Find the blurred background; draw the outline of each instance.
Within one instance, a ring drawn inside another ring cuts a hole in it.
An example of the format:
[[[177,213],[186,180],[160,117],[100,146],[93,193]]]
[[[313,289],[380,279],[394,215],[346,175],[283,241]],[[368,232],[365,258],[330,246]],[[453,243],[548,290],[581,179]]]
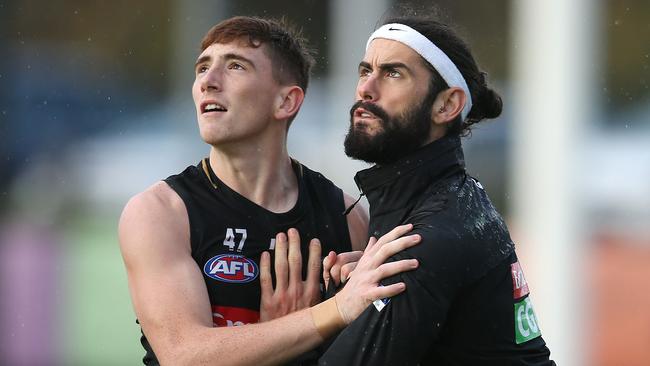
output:
[[[432,2],[380,0],[330,1],[187,1],[176,0],[106,1],[0,1],[0,360],[6,365],[133,365],[141,363],[142,351],[117,242],[116,228],[119,215],[128,198],[155,182],[198,162],[209,150],[199,137],[190,91],[200,39],[213,24],[232,15],[285,16],[302,28],[319,55],[304,107],[290,129],[290,153],[311,168],[322,172],[352,195],[359,193],[351,177],[366,165],[348,160],[341,151],[356,82],[356,71],[367,38],[382,15],[395,3],[418,7]],[[528,281],[543,335],[559,365],[650,365],[650,68],[650,2],[644,0],[508,1],[438,0],[439,18],[454,25],[471,47],[480,67],[489,74],[489,82],[503,96],[505,109],[500,119],[481,123],[464,142],[469,171],[481,181],[509,223]]]

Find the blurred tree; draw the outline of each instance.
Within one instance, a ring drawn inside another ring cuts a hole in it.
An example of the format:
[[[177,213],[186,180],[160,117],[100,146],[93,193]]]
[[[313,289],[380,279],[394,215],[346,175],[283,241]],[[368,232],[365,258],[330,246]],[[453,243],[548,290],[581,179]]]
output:
[[[624,109],[640,105],[650,105],[650,2],[646,0],[608,0],[606,6],[606,21],[603,34],[606,38],[606,48],[603,81],[603,89],[605,100],[605,112],[611,115],[617,115]],[[626,124],[630,122],[619,118],[607,118],[612,123]],[[644,121],[649,125],[650,121]]]
[[[319,77],[327,72],[327,45],[329,6],[328,1],[306,0],[299,1],[283,0],[277,0],[272,2],[256,1],[231,1],[232,13],[238,15],[253,15],[265,17],[271,17],[279,19],[285,17],[293,24],[301,28],[311,47],[317,51],[317,62],[313,72],[315,77]]]
[[[6,193],[13,177],[39,153],[55,156],[65,151],[66,146],[77,139],[116,128],[115,124],[126,114],[143,110],[166,95],[165,82],[169,44],[169,1],[106,1],[90,2],[72,0],[64,2],[14,1],[0,3],[0,45],[4,51],[0,62],[0,144],[0,213],[7,206]]]

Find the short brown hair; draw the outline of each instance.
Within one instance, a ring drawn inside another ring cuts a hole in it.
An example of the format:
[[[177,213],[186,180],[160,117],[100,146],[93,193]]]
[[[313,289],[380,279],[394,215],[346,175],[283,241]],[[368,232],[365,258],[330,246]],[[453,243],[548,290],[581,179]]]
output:
[[[212,27],[206,34],[201,43],[201,52],[214,43],[226,44],[242,38],[248,38],[248,46],[256,48],[266,43],[269,53],[269,57],[273,66],[273,75],[276,80],[283,85],[294,83],[306,91],[308,84],[311,69],[314,63],[313,51],[307,45],[306,39],[302,35],[302,33],[284,19],[277,20],[243,16],[237,16],[225,20]]]

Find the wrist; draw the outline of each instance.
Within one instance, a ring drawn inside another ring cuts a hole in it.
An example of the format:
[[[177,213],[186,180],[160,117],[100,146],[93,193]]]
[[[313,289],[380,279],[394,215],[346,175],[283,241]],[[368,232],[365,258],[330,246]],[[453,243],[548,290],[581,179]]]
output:
[[[310,308],[312,319],[317,330],[323,339],[326,339],[342,330],[347,325],[338,307],[336,296],[333,297]]]

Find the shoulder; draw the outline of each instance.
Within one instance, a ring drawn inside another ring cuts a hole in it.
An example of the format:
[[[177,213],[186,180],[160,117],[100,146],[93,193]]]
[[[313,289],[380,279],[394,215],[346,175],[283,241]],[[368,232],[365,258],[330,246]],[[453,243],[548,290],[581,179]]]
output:
[[[205,158],[196,165],[191,165],[187,167],[182,171],[176,174],[171,175],[163,180],[165,182],[169,185],[173,187],[177,187],[179,185],[190,184],[200,178],[203,170],[204,172],[207,168],[207,158]],[[149,190],[157,185],[154,185],[147,190]]]
[[[357,199],[346,193],[330,180],[319,172],[313,170],[295,160],[294,163],[298,164],[301,170],[301,174],[302,179],[308,182],[316,196],[323,201],[333,218],[337,217],[341,217],[341,213],[354,204]],[[368,240],[368,216],[367,211],[362,204],[358,203],[346,216],[347,225],[352,250],[363,250],[367,244]]]
[[[455,182],[426,198],[414,214],[414,231],[422,235],[423,244],[412,248],[416,256],[430,263],[430,269],[443,268],[463,271],[463,277],[470,280],[482,275],[514,251],[514,245],[511,240],[505,223],[500,215],[492,205],[482,188],[472,178],[468,177],[460,182]]]
[[[189,236],[189,222],[185,205],[176,192],[167,185],[167,183],[160,181],[130,199],[123,210],[119,222],[118,231],[121,250],[125,259],[132,253],[144,251],[163,249],[169,246],[171,251],[190,249]]]
[[[347,219],[348,227],[350,235],[352,250],[364,250],[368,240],[368,224],[369,220],[367,210],[359,201],[349,213],[348,212]],[[345,206],[347,208],[354,204],[357,200],[346,193],[343,193]]]
[[[133,217],[142,219],[146,218],[151,219],[163,219],[170,216],[176,216],[183,213],[184,207],[184,203],[178,195],[166,182],[160,181],[134,196],[128,201],[122,213],[120,224],[126,224],[131,221],[127,220]]]
[[[311,169],[307,166],[292,158],[293,162],[298,166],[300,177],[311,182],[332,188],[340,191],[340,188],[337,186],[329,179],[326,176],[319,172]]]
[[[441,237],[447,240],[453,239],[460,241],[473,240],[490,237],[486,232],[488,228],[494,231],[500,231],[506,229],[502,227],[495,227],[504,221],[491,203],[485,192],[478,182],[470,176],[464,174],[450,178],[431,187],[424,193],[410,214],[409,222],[421,227],[434,238]]]

